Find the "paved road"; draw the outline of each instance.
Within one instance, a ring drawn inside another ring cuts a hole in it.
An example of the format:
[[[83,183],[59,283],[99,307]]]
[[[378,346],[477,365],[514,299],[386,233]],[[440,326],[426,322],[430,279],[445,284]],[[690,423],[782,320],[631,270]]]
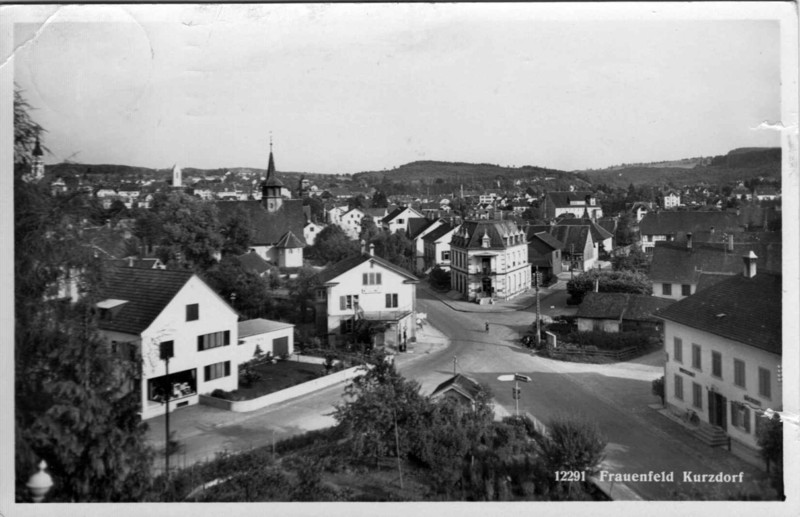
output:
[[[630,362],[610,365],[596,365],[560,362],[532,355],[517,343],[533,322],[534,310],[528,299],[513,311],[452,302],[448,305],[421,285],[418,294],[418,310],[428,314],[429,325],[422,332],[412,354],[398,356],[397,366],[406,377],[417,380],[426,394],[452,375],[454,355],[457,359],[456,369],[490,387],[501,410],[513,413],[514,405],[510,385],[496,380],[499,374],[518,372],[531,376],[534,382],[522,386],[521,409],[544,421],[561,414],[579,415],[597,423],[609,442],[604,465],[609,471],[623,473],[674,472],[676,482],[665,484],[650,483],[628,484],[638,495],[649,500],[672,498],[676,490],[686,494],[687,487],[680,487],[683,471],[714,474],[720,472],[736,474],[744,470],[746,486],[730,485],[716,488],[713,497],[743,489],[756,493],[755,480],[764,478],[762,473],[720,449],[710,449],[699,442],[681,426],[665,418],[648,406],[656,401],[650,394],[650,381],[663,373],[663,355],[657,352]],[[240,450],[269,444],[274,440],[333,425],[332,406],[340,401],[343,389],[341,385],[275,406],[250,413],[236,414],[204,406],[194,406],[176,411],[171,420],[184,450],[176,459],[178,465],[188,465],[212,457],[219,450]],[[564,291],[546,291],[541,298],[542,312],[550,316],[576,310],[566,306]],[[163,444],[164,428],[163,417],[151,420],[150,437],[155,445]],[[487,333],[484,325],[488,320],[491,331]]]
[[[721,472],[735,474],[745,471],[746,488],[734,484],[714,489],[733,494],[742,488],[759,494],[756,484],[764,476],[761,472],[720,449],[711,449],[699,442],[680,425],[667,419],[648,406],[656,401],[650,393],[650,382],[663,374],[663,354],[656,352],[627,363],[600,365],[560,362],[532,355],[512,341],[534,321],[530,311],[483,313],[462,312],[443,305],[423,287],[418,293],[418,302],[422,310],[427,312],[430,321],[451,338],[451,345],[423,365],[415,365],[406,372],[421,382],[423,389],[432,389],[452,373],[452,356],[457,355],[461,371],[491,388],[498,404],[512,412],[514,407],[510,384],[498,381],[498,375],[517,372],[529,375],[534,382],[522,385],[521,411],[526,411],[543,421],[562,414],[577,415],[597,423],[609,442],[604,465],[609,471],[623,473],[674,472],[675,483],[651,483],[627,484],[640,496],[649,500],[671,498],[676,490],[685,493],[686,487],[680,487],[684,471],[714,474]],[[547,310],[553,313],[564,310],[563,295],[556,293],[545,298]],[[491,333],[485,333],[484,321],[490,322]]]

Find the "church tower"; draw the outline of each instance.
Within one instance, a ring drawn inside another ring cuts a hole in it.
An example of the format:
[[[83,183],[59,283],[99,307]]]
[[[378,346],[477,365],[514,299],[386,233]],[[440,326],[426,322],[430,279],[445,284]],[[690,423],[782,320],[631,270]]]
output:
[[[172,186],[178,188],[182,187],[182,172],[180,167],[176,164],[174,164],[172,172]]]
[[[36,138],[35,146],[32,153],[33,157],[31,176],[32,181],[38,181],[44,178],[45,167],[43,159],[43,152],[41,148],[40,142],[38,134]]]
[[[277,211],[282,205],[282,199],[281,192],[284,184],[278,179],[276,174],[272,146],[272,141],[270,141],[270,150],[267,176],[265,180],[262,184],[262,203],[269,213]]]

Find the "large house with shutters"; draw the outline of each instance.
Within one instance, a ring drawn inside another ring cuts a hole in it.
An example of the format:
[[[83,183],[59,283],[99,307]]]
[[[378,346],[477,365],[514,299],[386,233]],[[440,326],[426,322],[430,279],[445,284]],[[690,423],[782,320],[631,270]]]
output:
[[[757,257],[751,252],[743,257],[743,273],[728,278],[675,303],[658,314],[664,322],[664,344],[667,357],[665,365],[665,401],[668,407],[681,415],[694,413],[698,421],[697,435],[711,445],[727,445],[729,438],[734,452],[749,452],[748,457],[758,448],[756,430],[760,416],[765,409],[782,410],[780,369],[782,354],[782,281],[781,274],[757,271]]]
[[[233,390],[238,387],[238,313],[201,279],[191,271],[128,267],[111,267],[96,308],[99,312],[98,325],[100,333],[109,343],[114,353],[128,354],[141,359],[141,377],[131,380],[131,388],[140,394],[143,420],[165,413],[165,397],[169,392],[172,408],[197,404],[200,394],[208,394],[216,389]],[[170,350],[171,356],[168,363],[160,357],[162,348]]]
[[[357,256],[345,259],[325,269],[318,275],[315,301],[318,335],[327,335],[330,343],[342,343],[354,340],[359,321],[375,322],[385,325],[385,331],[376,335],[374,345],[398,346],[414,339],[416,335],[416,286],[419,280],[406,270],[374,255],[374,246],[370,245],[369,253],[363,252]]]
[[[451,286],[461,293],[465,299],[482,303],[489,303],[495,299],[507,300],[524,292],[531,286],[531,269],[528,260],[528,250],[526,234],[514,222],[505,220],[476,220],[464,222],[452,235],[450,249]]]

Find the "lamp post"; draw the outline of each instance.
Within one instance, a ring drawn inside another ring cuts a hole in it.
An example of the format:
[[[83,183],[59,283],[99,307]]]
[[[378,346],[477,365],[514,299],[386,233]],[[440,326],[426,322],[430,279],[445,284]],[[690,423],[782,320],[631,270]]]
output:
[[[30,477],[26,485],[30,492],[34,503],[38,503],[42,501],[47,493],[53,485],[52,477],[44,470],[48,467],[46,463],[43,459],[38,466],[38,471]]]

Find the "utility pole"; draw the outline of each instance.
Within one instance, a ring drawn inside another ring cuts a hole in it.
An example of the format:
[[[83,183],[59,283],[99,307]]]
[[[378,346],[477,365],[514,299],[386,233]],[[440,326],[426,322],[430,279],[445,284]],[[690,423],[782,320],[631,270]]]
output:
[[[538,266],[536,266],[535,271],[535,284],[536,306],[536,345],[539,350],[541,346],[541,322],[540,299],[540,290],[539,286],[540,282],[540,274],[538,271]]]
[[[453,376],[456,376],[457,372],[456,373],[457,361],[457,356],[454,355],[453,358]]]
[[[170,439],[169,412],[169,403],[171,396],[172,386],[169,380],[169,359],[174,356],[173,341],[167,341],[159,343],[160,358],[165,361],[165,383],[166,387],[165,392],[165,402],[166,406],[165,419],[165,474],[168,479],[169,476]]]
[[[397,420],[396,413],[396,409],[393,409],[395,425],[396,449],[397,462],[399,474],[400,488],[403,489],[403,478],[402,473],[400,453],[399,444],[399,437]]]

